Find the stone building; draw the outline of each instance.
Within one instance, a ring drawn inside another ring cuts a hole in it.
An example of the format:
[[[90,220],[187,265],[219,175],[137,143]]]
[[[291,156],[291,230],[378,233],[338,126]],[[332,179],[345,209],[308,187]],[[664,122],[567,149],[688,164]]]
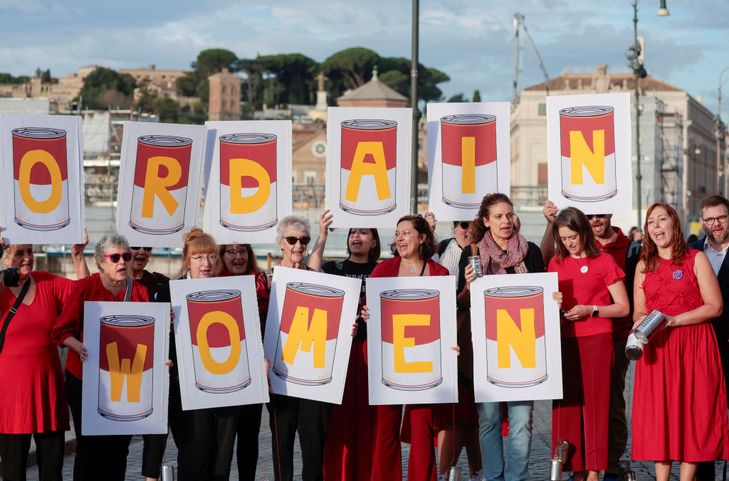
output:
[[[376,67],[374,68],[371,80],[354,90],[346,92],[345,94],[337,98],[337,105],[341,107],[408,107],[409,103],[409,99],[396,91],[379,80]]]
[[[226,67],[220,72],[209,76],[209,108],[208,119],[212,121],[223,120],[241,120],[241,80],[239,76],[229,72]]]

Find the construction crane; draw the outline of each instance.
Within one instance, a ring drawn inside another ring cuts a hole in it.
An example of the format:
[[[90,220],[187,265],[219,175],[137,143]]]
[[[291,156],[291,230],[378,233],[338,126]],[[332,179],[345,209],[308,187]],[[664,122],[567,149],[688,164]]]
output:
[[[524,41],[522,31],[528,40],[539,62],[539,65],[545,79],[545,89],[548,96],[549,94],[548,84],[549,82],[549,76],[540,54],[527,28],[524,15],[519,13],[514,13],[514,67],[513,88],[512,107],[517,104],[519,96],[519,84],[521,79],[523,67],[523,55]]]

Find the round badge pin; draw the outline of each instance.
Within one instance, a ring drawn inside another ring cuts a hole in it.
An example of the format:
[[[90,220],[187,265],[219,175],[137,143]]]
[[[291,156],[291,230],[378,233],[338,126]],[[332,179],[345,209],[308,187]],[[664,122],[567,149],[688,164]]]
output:
[[[580,268],[580,272],[584,274],[588,272],[588,266],[585,265]]]
[[[683,276],[683,271],[681,270],[675,270],[672,275],[675,280],[680,280]]]

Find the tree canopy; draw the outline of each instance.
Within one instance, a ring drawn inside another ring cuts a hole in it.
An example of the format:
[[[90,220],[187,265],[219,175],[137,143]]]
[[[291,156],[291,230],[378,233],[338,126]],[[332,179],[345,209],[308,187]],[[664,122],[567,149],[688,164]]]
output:
[[[98,67],[84,79],[84,83],[79,95],[82,101],[84,106],[94,109],[121,108],[128,108],[131,104],[131,100],[136,84],[135,80],[130,74],[121,74],[114,70],[103,67]]]

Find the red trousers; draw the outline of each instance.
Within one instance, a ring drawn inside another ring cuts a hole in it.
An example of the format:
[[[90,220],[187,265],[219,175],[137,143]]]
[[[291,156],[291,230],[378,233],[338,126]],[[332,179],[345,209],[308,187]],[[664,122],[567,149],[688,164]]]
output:
[[[333,407],[324,452],[324,481],[370,481],[372,470],[372,459],[375,407],[369,405],[368,398],[367,346],[366,341],[353,341],[342,403]]]
[[[375,429],[373,443],[371,481],[402,480],[402,466],[400,436],[400,427],[402,415],[402,405],[378,405],[376,409],[374,428]]]
[[[570,445],[566,462],[564,466],[564,471],[599,471],[607,468],[611,377],[614,355],[614,346],[611,334],[607,333],[577,338],[562,338],[563,399],[553,401],[552,426],[552,450],[558,441],[567,441]]]

